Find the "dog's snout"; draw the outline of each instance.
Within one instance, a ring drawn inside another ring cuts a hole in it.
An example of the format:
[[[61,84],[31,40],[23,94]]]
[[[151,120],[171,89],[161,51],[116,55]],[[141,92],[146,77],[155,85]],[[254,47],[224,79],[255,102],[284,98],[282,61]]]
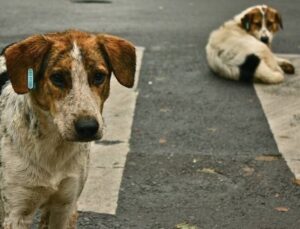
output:
[[[93,139],[98,131],[99,127],[99,124],[96,119],[92,118],[81,118],[77,120],[74,125],[75,125],[75,129],[77,133],[77,134],[81,140],[86,140]]]
[[[260,39],[262,42],[268,45],[269,43],[269,37],[265,36],[262,36]]]

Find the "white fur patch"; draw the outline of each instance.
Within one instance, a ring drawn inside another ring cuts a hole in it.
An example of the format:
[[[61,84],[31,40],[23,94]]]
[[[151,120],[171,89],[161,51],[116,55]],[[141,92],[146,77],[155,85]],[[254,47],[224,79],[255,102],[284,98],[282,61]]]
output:
[[[62,135],[64,139],[72,140],[76,139],[76,131],[74,127],[74,123],[79,117],[86,116],[95,118],[99,124],[100,127],[97,134],[97,138],[101,138],[103,130],[103,121],[100,110],[101,106],[101,98],[93,93],[90,87],[88,80],[88,74],[83,63],[83,58],[81,54],[80,48],[74,40],[73,47],[69,54],[72,58],[71,78],[72,80],[72,88],[65,97],[59,100],[55,101],[56,107],[56,113],[54,117],[54,122],[57,126],[61,135]]]
[[[73,44],[73,48],[71,52],[71,55],[75,60],[80,61],[81,61],[81,55],[80,50],[75,41]]]
[[[0,56],[0,74],[1,74],[6,71],[7,71],[6,65],[6,61],[4,56]]]
[[[87,78],[87,74],[84,67],[81,54],[80,49],[75,41],[73,43],[73,48],[70,53],[73,58],[72,65],[72,82],[75,89],[78,83],[78,87],[80,87],[80,85],[86,83],[88,86]]]

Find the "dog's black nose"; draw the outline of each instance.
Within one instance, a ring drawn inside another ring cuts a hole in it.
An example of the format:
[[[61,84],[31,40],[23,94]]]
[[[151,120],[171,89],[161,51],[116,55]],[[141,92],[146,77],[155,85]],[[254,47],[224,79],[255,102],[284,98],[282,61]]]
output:
[[[260,40],[264,43],[268,45],[269,43],[269,37],[265,36],[261,37]]]
[[[99,128],[99,124],[96,119],[92,118],[80,118],[74,123],[75,127],[75,129],[80,139],[86,140],[91,139],[95,136]]]

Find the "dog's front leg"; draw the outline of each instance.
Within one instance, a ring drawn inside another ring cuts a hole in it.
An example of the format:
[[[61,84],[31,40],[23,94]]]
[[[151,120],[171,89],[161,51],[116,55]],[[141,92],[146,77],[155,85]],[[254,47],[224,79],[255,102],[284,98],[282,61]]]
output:
[[[276,60],[278,64],[281,68],[286,74],[293,74],[295,73],[295,69],[293,65],[289,60],[281,58],[276,56]]]
[[[4,229],[29,229],[31,226],[33,218],[35,211],[38,207],[43,199],[44,195],[42,194],[42,190],[38,189],[12,185],[7,185],[3,191],[2,195],[3,199],[5,212],[5,216],[3,226]]]
[[[67,205],[61,204],[56,204],[51,207],[50,213],[49,224],[48,228],[51,229],[76,229],[77,215],[75,204],[65,204]]]
[[[59,187],[59,191],[52,196],[50,200],[48,208],[50,212],[49,221],[49,229],[75,229],[76,227],[77,215],[77,211],[76,204],[78,196],[78,180],[75,178],[68,178],[61,182]]]

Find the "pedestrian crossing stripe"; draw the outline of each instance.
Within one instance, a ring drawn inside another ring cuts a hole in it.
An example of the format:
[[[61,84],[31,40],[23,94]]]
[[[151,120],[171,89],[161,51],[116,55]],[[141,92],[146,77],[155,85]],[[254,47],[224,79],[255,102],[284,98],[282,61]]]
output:
[[[300,71],[300,55],[278,55],[281,57],[291,60],[296,69],[296,75],[287,75],[283,83],[276,85],[268,85],[256,84],[255,89],[264,111],[278,148],[284,159],[286,160],[287,164],[295,176],[296,179],[300,179]]]
[[[144,49],[143,47],[136,47],[137,60],[135,80],[135,85],[131,90],[120,85],[113,76],[111,80],[111,85],[110,96],[105,103],[103,115],[106,125],[103,139],[101,141],[93,143],[90,158],[90,165],[88,178],[83,191],[78,202],[78,209],[81,211],[89,211],[99,213],[115,215],[118,201],[119,190],[128,152],[130,150],[129,145],[136,101],[138,95],[138,91],[137,87],[141,68]]]
[[[133,90],[129,90],[121,86],[113,76],[111,86],[111,94],[105,105],[104,116],[107,127],[103,139],[99,142],[93,143],[91,155],[91,164],[88,179],[78,204],[79,210],[107,214],[115,215],[117,207],[119,191],[127,155],[129,151],[129,143],[135,108],[136,101],[138,94],[137,86],[141,67],[144,48],[138,46],[137,51],[137,63],[136,82]],[[294,174],[296,179],[300,179],[300,93],[300,59],[300,55],[280,55],[281,57],[290,59],[296,68],[296,75],[287,76],[283,83],[276,85],[271,85],[255,84],[255,89],[264,111],[275,140],[279,150],[285,159],[289,167]]]

